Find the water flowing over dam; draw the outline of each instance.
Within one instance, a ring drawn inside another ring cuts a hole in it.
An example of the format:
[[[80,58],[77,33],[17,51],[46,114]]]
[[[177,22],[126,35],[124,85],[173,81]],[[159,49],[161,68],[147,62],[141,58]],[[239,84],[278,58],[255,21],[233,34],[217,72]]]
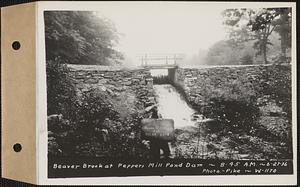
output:
[[[161,84],[159,85],[154,85],[154,89],[157,97],[158,107],[158,111],[162,118],[173,119],[174,123],[175,129],[179,129],[188,126],[194,126],[196,122],[192,120],[192,116],[196,111],[189,106],[181,94],[177,91],[175,87],[169,84]]]
[[[173,85],[169,84],[157,84],[153,85],[156,97],[158,108],[158,112],[161,117],[167,119],[173,119],[174,121],[175,134],[176,140],[171,143],[170,141],[169,145],[171,153],[171,157],[180,157],[180,155],[190,154],[196,157],[207,155],[207,150],[204,149],[206,143],[203,136],[200,137],[199,124],[195,118],[196,111],[187,103],[185,99],[180,93]]]

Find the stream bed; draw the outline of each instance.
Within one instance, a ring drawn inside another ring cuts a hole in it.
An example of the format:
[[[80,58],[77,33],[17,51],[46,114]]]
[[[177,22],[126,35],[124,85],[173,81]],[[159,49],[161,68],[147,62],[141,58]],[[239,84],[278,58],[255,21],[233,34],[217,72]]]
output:
[[[233,142],[229,136],[220,135],[220,133],[211,131],[210,127],[203,121],[207,120],[204,116],[200,114],[190,106],[182,95],[177,91],[175,87],[170,84],[154,84],[154,89],[156,97],[158,112],[161,118],[174,120],[175,138],[174,142],[169,142],[169,145],[171,153],[171,158],[190,158],[213,159],[242,159],[250,156],[247,154],[241,154],[236,150],[236,145],[232,146]]]
[[[194,126],[196,122],[192,120],[192,116],[197,112],[188,105],[183,97],[176,89],[176,88],[169,84],[162,84],[160,85],[154,85],[154,89],[157,97],[158,107],[159,114],[163,117],[161,118],[173,119],[174,121],[174,125],[175,129],[178,129],[183,128],[189,126]]]
[[[206,148],[208,143],[206,141],[206,135],[202,128],[200,123],[195,120],[195,116],[199,116],[195,110],[190,106],[188,104],[182,95],[177,91],[175,87],[169,84],[160,84],[158,85],[154,85],[154,88],[158,105],[158,112],[161,117],[167,119],[173,119],[174,121],[175,134],[176,140],[168,144],[171,150],[171,157],[196,158],[202,158],[206,155],[208,150]]]

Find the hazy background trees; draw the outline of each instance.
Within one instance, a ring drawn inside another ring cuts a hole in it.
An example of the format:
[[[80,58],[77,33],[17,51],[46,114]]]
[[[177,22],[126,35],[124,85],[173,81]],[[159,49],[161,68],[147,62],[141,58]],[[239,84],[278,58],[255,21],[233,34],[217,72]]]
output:
[[[206,51],[205,50],[206,56],[202,50],[199,51],[200,55],[194,57],[189,60],[189,64],[200,65],[198,64],[215,65],[222,65],[239,64],[243,65],[250,64],[284,63],[290,62],[291,52],[291,8],[271,8],[257,9],[244,8],[240,9],[227,9],[222,12],[222,15],[224,19],[223,23],[228,34],[228,38],[221,41],[217,42]]]
[[[227,38],[217,42],[208,49],[199,49],[198,53],[184,60],[181,64],[200,65],[222,65],[239,64],[243,65],[252,64],[281,63],[289,62],[291,54],[291,8],[266,8],[260,9],[242,8],[240,9],[227,9],[221,12],[224,27],[227,33]],[[123,54],[116,50],[120,36],[116,29],[115,25],[108,19],[98,16],[97,12],[85,11],[45,11],[45,26],[46,52],[47,60],[53,60],[59,56],[64,63],[79,64],[87,64],[112,65],[121,64],[125,66],[134,66],[138,65],[133,56],[129,54]],[[213,35],[206,37],[214,37]]]

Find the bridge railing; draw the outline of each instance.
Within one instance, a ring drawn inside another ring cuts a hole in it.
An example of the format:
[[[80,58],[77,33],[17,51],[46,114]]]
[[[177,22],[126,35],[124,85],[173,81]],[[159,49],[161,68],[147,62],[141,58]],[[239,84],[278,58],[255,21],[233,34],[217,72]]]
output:
[[[139,57],[138,58],[141,64],[141,66],[163,66],[168,65],[166,66],[172,65],[176,66],[178,62],[184,59],[184,54],[180,54],[176,53],[178,54],[147,54],[139,55]]]

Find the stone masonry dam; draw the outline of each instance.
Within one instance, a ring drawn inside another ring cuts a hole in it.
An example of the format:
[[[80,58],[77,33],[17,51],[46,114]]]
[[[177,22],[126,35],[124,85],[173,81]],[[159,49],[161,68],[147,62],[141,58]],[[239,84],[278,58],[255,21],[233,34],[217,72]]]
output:
[[[271,125],[275,125],[279,121],[288,121],[281,114],[286,113],[285,108],[280,103],[286,101],[278,101],[271,95],[280,96],[283,94],[290,103],[291,99],[291,64],[285,64],[277,65],[273,64],[266,65],[223,66],[183,67],[177,67],[168,69],[168,77],[172,83],[181,93],[193,108],[199,109],[207,103],[212,95],[230,95],[236,97],[242,97],[246,94],[255,97],[257,102],[260,103],[260,109],[264,120],[268,120]],[[83,92],[92,89],[100,90],[112,96],[122,96],[127,97],[135,102],[138,102],[142,109],[157,103],[155,96],[153,85],[153,79],[149,69],[145,68],[135,68],[129,69],[117,67],[112,67],[92,65],[67,65],[70,69],[71,75],[75,81],[77,91],[79,95]]]

